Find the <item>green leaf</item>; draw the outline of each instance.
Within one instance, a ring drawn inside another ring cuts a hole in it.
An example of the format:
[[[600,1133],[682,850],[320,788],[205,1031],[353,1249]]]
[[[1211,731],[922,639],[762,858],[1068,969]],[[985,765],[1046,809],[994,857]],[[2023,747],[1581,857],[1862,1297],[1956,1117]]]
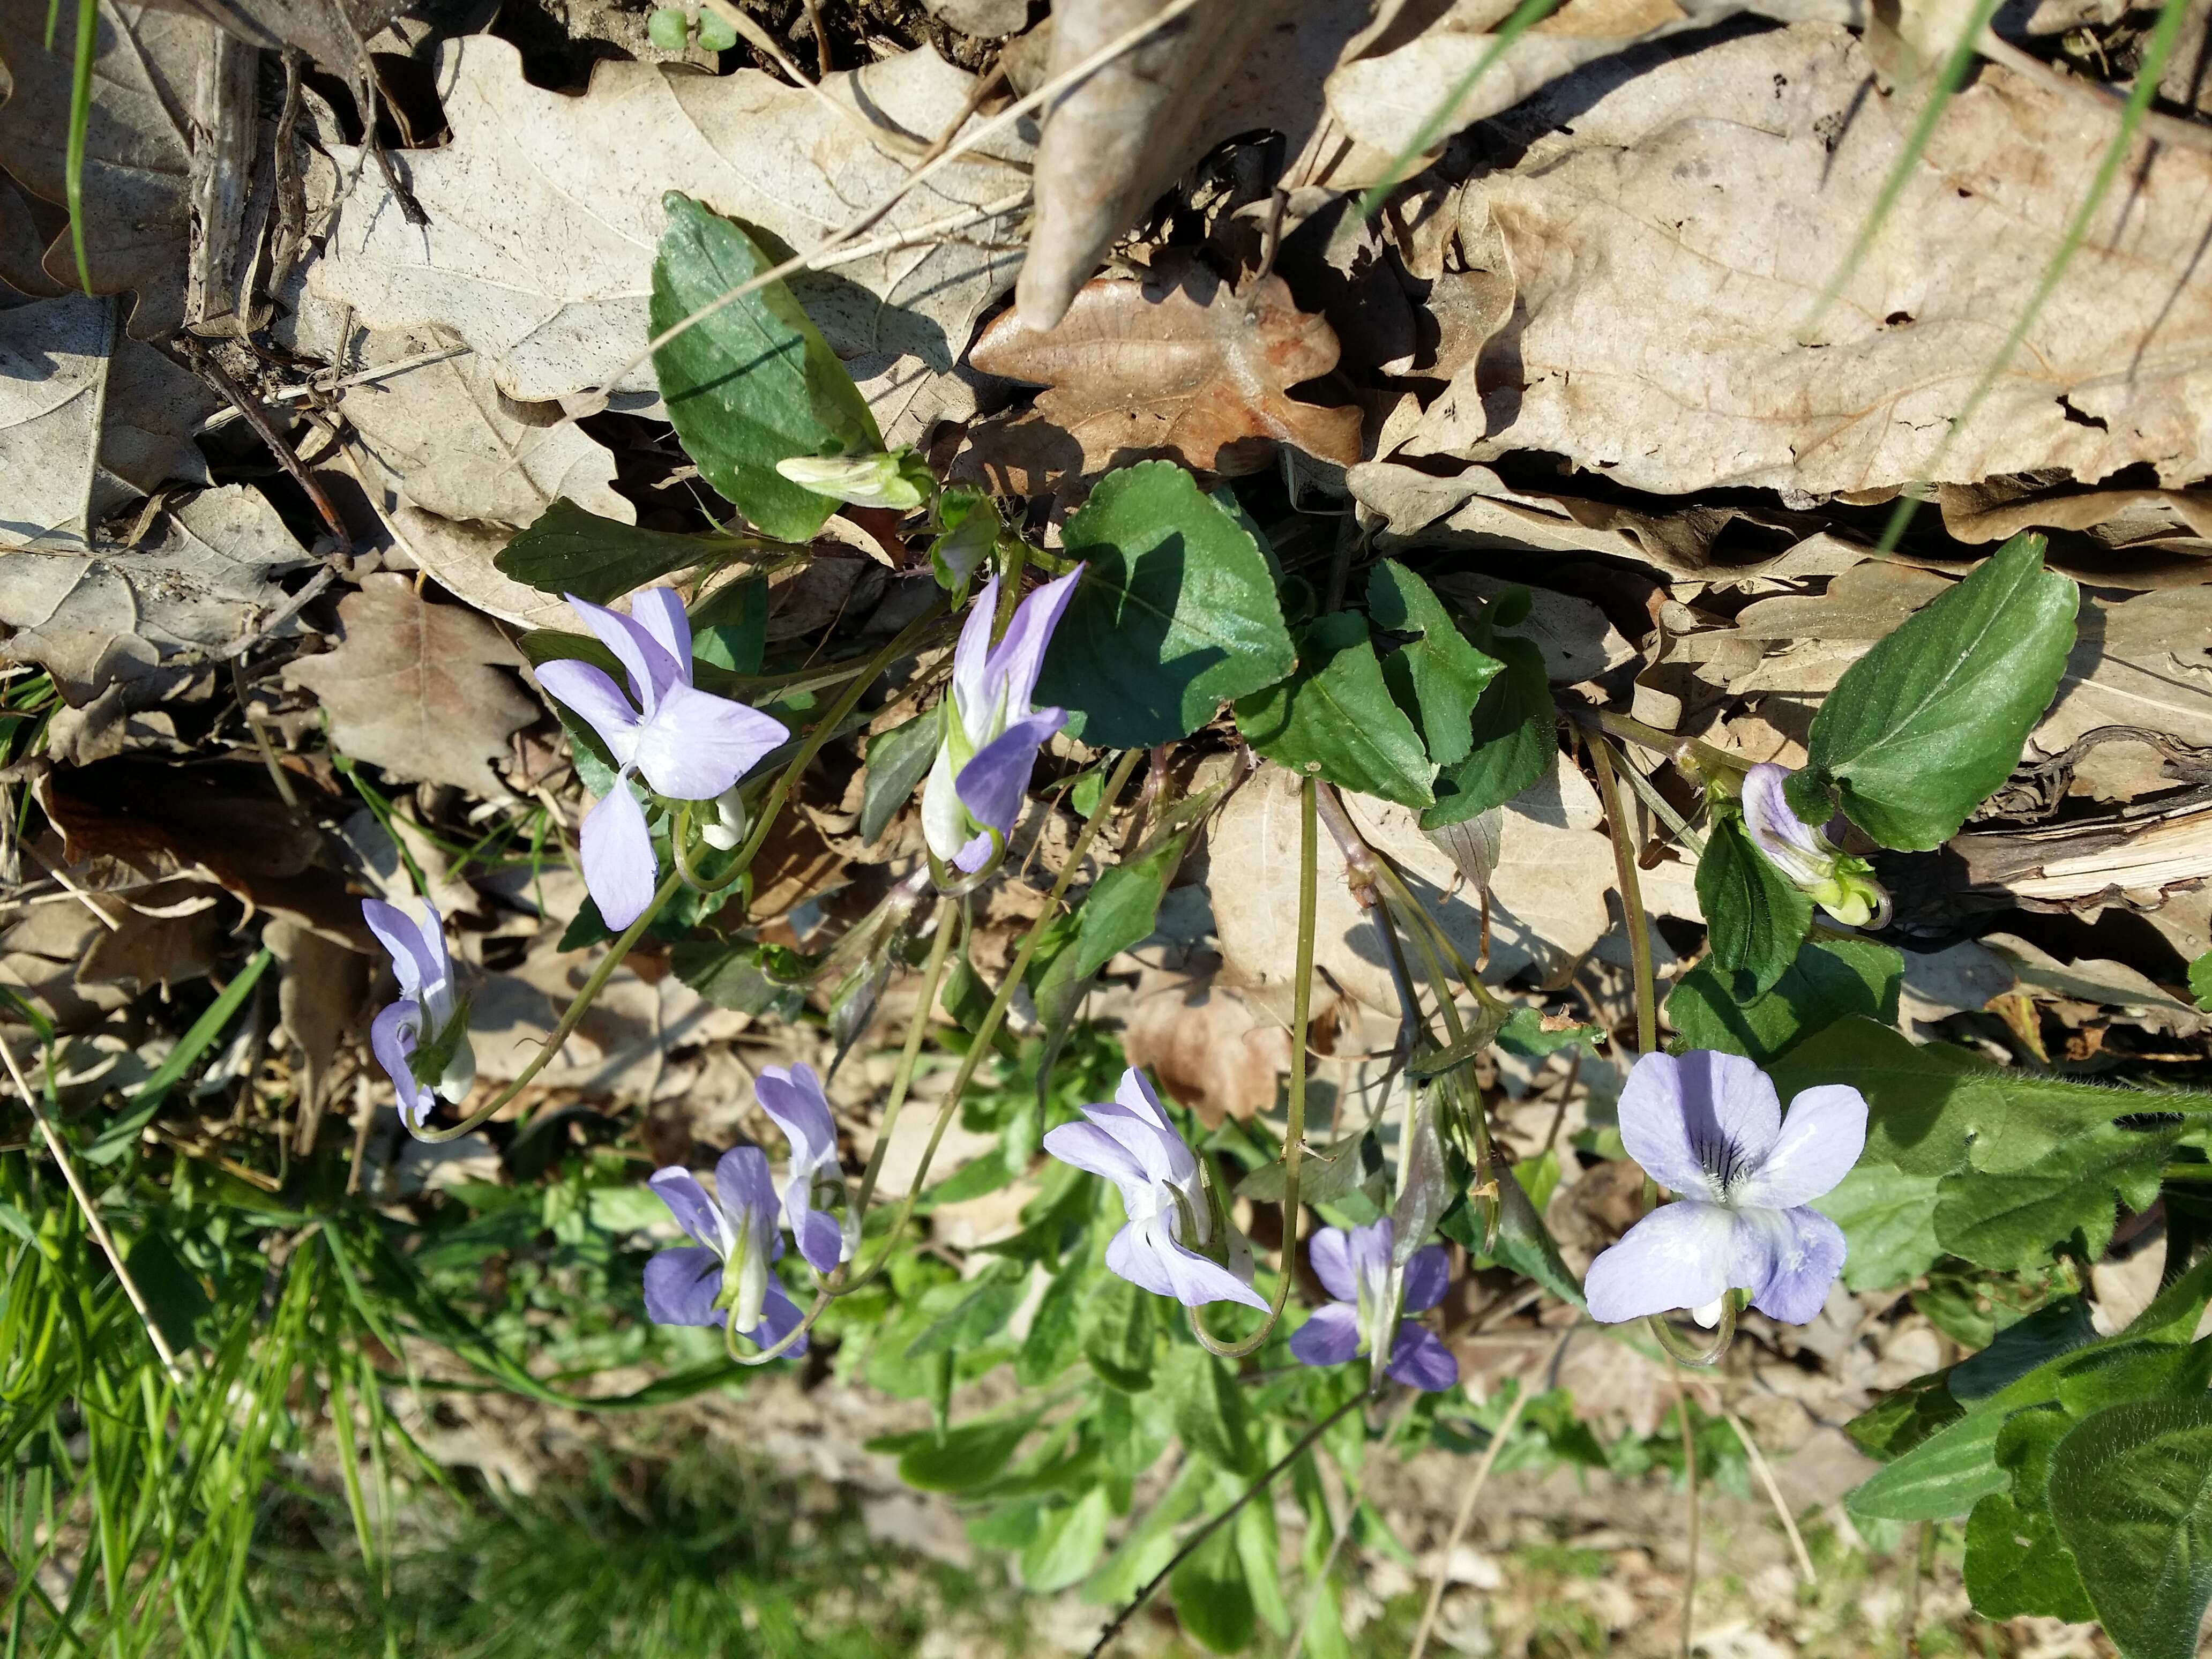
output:
[[[2179,1130],[2136,1131],[2110,1122],[2071,1137],[2027,1169],[2002,1176],[1973,1170],[1942,1178],[1933,1219],[1937,1237],[1945,1250],[1984,1267],[2014,1272],[2040,1265],[2053,1250],[2064,1249],[2083,1263],[2102,1259],[2116,1224],[2115,1194],[2132,1212],[2147,1209],[2157,1195],[2165,1160]]]
[[[708,483],[770,538],[795,542],[808,540],[838,503],[786,480],[775,470],[775,462],[793,457],[878,452],[884,446],[874,420],[844,366],[780,280],[719,308],[653,354],[659,384],[679,439]],[[663,197],[669,220],[654,264],[650,321],[656,336],[771,267],[773,262],[744,231],[678,191]]]
[[[1140,942],[1153,932],[1159,906],[1183,856],[1192,832],[1187,830],[1172,836],[1139,858],[1107,871],[1093,887],[1082,906],[1073,972],[1076,978],[1087,981],[1118,953]]]
[[[2188,1659],[2197,1651],[2198,1627],[2212,1591],[2212,1401],[2195,1399],[2145,1400],[2118,1405],[2088,1418],[2060,1443],[2051,1458],[2049,1491],[2059,1535],[2072,1552],[2096,1614],[2126,1659]]]
[[[939,746],[945,705],[940,702],[936,708],[867,741],[859,831],[864,842],[872,844],[908,799],[932,767]]]
[[[564,496],[556,499],[529,526],[517,532],[494,560],[496,568],[513,580],[546,593],[570,594],[602,605],[671,574],[700,566],[718,566],[740,556],[758,551],[758,544],[748,538],[712,534],[680,534],[644,528],[592,514]]]
[[[1178,1620],[1187,1632],[1211,1651],[1225,1655],[1241,1652],[1251,1644],[1255,1632],[1256,1611],[1232,1526],[1224,1525],[1213,1532],[1175,1568],[1169,1583]]]
[[[2073,1557],[2060,1538],[2046,1494],[2052,1450],[2075,1425],[2062,1410],[2046,1407],[2021,1412],[2008,1421],[1997,1437],[1994,1461],[2012,1476],[2010,1491],[1989,1494],[1977,1503],[1967,1522],[1964,1576],[1974,1607],[1986,1618],[1997,1619],[2036,1615],[2080,1622],[2094,1616]]]
[[[1600,1027],[1572,1022],[1547,1027],[1545,1016],[1534,1008],[1524,1006],[1515,1010],[1499,1028],[1494,1039],[1498,1047],[1523,1058],[1540,1059],[1571,1047],[1580,1046],[1589,1054],[1599,1053],[1604,1036]]]
[[[1881,1400],[1844,1425],[1848,1437],[1871,1457],[1886,1462],[1896,1460],[1965,1415],[1962,1406],[1948,1388],[1943,1372],[1918,1377]]]
[[[2018,762],[2026,737],[2049,705],[2075,641],[2078,592],[2071,580],[2044,568],[2042,537],[2014,537],[1954,587],[1906,620],[1844,672],[1812,722],[1802,782],[1792,779],[1791,804],[1811,822],[1821,817],[1814,799],[1833,785],[1846,814],[1879,843],[1902,850],[1930,850],[1957,833],[1969,813],[2003,782]]]
[[[1476,1263],[1501,1265],[1530,1279],[1572,1307],[1584,1306],[1582,1286],[1565,1262],[1536,1205],[1523,1187],[1515,1169],[1500,1166],[1497,1170],[1500,1208],[1495,1255],[1485,1255],[1483,1231],[1474,1206],[1462,1196],[1439,1221],[1438,1231],[1467,1247]]]
[[[785,985],[770,977],[762,963],[760,947],[750,940],[684,939],[672,946],[671,963],[678,980],[720,1007],[754,1015],[778,1012],[793,1018],[804,1000],[805,988]]]
[[[1141,1393],[1152,1387],[1156,1325],[1149,1293],[1110,1273],[1102,1282],[1084,1311],[1082,1345],[1085,1357],[1104,1381],[1127,1393]]]
[[[1066,735],[1106,748],[1147,747],[1182,738],[1213,719],[1221,704],[1276,683],[1296,667],[1297,655],[1284,622],[1272,569],[1253,535],[1175,464],[1156,460],[1109,472],[1064,527],[1063,551],[1087,566],[1046,656],[1034,701],[1071,711]]]
[[[868,1452],[898,1455],[900,1479],[920,1490],[948,1492],[969,1491],[988,1483],[1002,1471],[1037,1419],[1033,1413],[1011,1419],[966,1424],[947,1430],[941,1437],[933,1430],[876,1438],[866,1443]]]
[[[2212,1012],[2212,951],[2209,951],[2192,961],[2188,968],[2188,983],[2192,995],[2200,1008]]]
[[[1237,726],[1256,751],[1297,774],[1316,775],[1337,787],[1420,808],[1432,803],[1428,757],[1411,722],[1393,699],[1363,620],[1354,613],[1339,611],[1318,619],[1304,632],[1297,672],[1288,679],[1241,700],[1236,705]]]
[[[1381,1152],[1370,1132],[1364,1128],[1349,1136],[1322,1146],[1308,1148],[1301,1158],[1300,1197],[1303,1204],[1325,1204],[1340,1200],[1359,1188],[1370,1176],[1382,1169]],[[1236,1183],[1236,1194],[1255,1201],[1280,1203],[1286,1191],[1285,1169],[1279,1158],[1254,1169]],[[1367,1158],[1371,1150],[1374,1162],[1370,1169]]]
[[[2099,1340],[2087,1300],[2079,1296],[2059,1297],[1996,1333],[1987,1346],[1952,1367],[1947,1376],[1950,1394],[1963,1404],[1970,1404],[1998,1392],[2048,1361],[2087,1346]]]
[[[1740,817],[1732,813],[1715,820],[1696,869],[1696,891],[1708,925],[1712,958],[1747,1000],[1773,988],[1796,959],[1812,917],[1813,900],[1790,883],[1753,845]]]
[[[1666,1002],[1666,1012],[1686,1048],[1715,1049],[1742,1055],[1763,1066],[1771,1065],[1805,1037],[1848,1016],[1859,1015],[1893,1026],[1897,1019],[1903,960],[1900,951],[1868,940],[1808,940],[1771,988],[1741,1001],[1733,995],[1732,981],[1709,956],[1681,977]]]
[[[1020,1557],[1024,1589],[1034,1593],[1047,1594],[1067,1588],[1089,1574],[1103,1553],[1110,1507],[1105,1487],[1095,1486],[1073,1504],[1045,1510],[1038,1518],[1036,1531]]]
[[[906,1357],[911,1361],[941,1353],[957,1353],[979,1347],[1004,1328],[1022,1301],[1024,1273],[1008,1263],[1000,1263],[980,1277],[972,1288],[953,1308],[933,1322],[907,1349]]]
[[[1483,692],[1504,665],[1468,643],[1449,613],[1425,583],[1401,563],[1387,560],[1376,566],[1368,582],[1367,604],[1370,617],[1378,630],[1415,635],[1413,641],[1393,648],[1382,659],[1384,676],[1401,707],[1416,713],[1430,758],[1442,766],[1464,760],[1473,746],[1471,715]]]
[[[2075,1135],[2144,1109],[2202,1115],[2212,1110],[2212,1097],[2190,1091],[2166,1091],[2154,1097],[2083,1082],[2028,1077],[1989,1065],[1976,1055],[1949,1045],[1920,1045],[1874,1020],[1856,1017],[1838,1022],[1801,1043],[1771,1070],[1784,1099],[1816,1084],[1842,1083],[1859,1089],[1870,1108],[1866,1161],[1886,1163],[1913,1174],[1945,1176],[1966,1164],[1996,1174],[2023,1170]]]
[[[1437,830],[1470,819],[1517,796],[1551,769],[1557,758],[1556,713],[1541,652],[1532,641],[1515,636],[1492,639],[1488,648],[1504,668],[1484,690],[1473,714],[1469,750],[1463,759],[1444,766],[1432,783],[1436,804],[1422,812],[1419,823],[1424,830]]]
[[[769,594],[767,578],[758,575],[724,581],[693,609],[689,618],[694,631],[695,674],[697,664],[703,663],[741,677],[758,675],[765,653]]]
[[[173,1350],[181,1351],[191,1346],[199,1327],[215,1312],[215,1305],[202,1284],[179,1255],[166,1233],[155,1229],[143,1235],[126,1251],[126,1264],[156,1323]]]
[[[1844,1232],[1849,1248],[1842,1275],[1850,1290],[1884,1289],[1907,1285],[1933,1265],[1943,1251],[1937,1242],[1934,1210],[1939,1183],[1938,1177],[1908,1175],[1885,1165],[1862,1164],[1826,1194],[1812,1201],[1811,1206],[1836,1222]]]
[[[1024,1388],[1037,1388],[1060,1376],[1080,1357],[1083,1314],[1094,1273],[1087,1257],[1072,1255],[1048,1284],[1037,1306],[1015,1362],[1016,1379]]]
[[[1171,1348],[1159,1377],[1175,1431],[1186,1447],[1230,1474],[1249,1476],[1257,1473],[1245,1400],[1235,1379],[1215,1357],[1196,1346],[1183,1344]]]

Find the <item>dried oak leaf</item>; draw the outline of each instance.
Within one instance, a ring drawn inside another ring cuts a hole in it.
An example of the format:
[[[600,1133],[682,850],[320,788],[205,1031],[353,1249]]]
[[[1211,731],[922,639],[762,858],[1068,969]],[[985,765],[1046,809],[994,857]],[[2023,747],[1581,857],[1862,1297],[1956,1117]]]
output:
[[[520,666],[521,657],[492,625],[471,610],[426,603],[404,575],[374,574],[338,607],[343,641],[336,650],[296,661],[285,669],[286,681],[313,691],[330,717],[333,745],[341,753],[377,765],[396,777],[452,784],[482,797],[507,793],[486,762],[506,750],[510,733],[537,720],[542,710],[503,669]]]
[[[1324,318],[1298,311],[1285,283],[1271,276],[1240,295],[1194,258],[1165,258],[1141,282],[1097,279],[1079,290],[1062,322],[1048,331],[1027,330],[1012,311],[987,326],[969,357],[984,373],[1047,386],[1028,416],[975,430],[963,463],[994,486],[1023,494],[1042,493],[1061,477],[1090,477],[1140,459],[1167,456],[1203,471],[1231,476],[1262,469],[1282,443],[1346,467],[1361,459],[1361,412],[1357,407],[1325,407],[1294,401],[1290,388],[1331,372],[1339,359],[1339,341]]]

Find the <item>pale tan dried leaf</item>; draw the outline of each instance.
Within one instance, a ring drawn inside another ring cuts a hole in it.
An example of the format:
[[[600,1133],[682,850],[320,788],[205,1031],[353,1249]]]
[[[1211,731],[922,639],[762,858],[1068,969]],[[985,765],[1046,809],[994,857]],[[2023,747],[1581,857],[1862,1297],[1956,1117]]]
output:
[[[1122,1035],[1128,1065],[1149,1070],[1163,1090],[1213,1126],[1231,1116],[1243,1121],[1273,1107],[1279,1095],[1279,1077],[1290,1063],[1291,1048],[1287,1029],[1247,1002],[1235,989],[1203,978],[1148,969],[1141,975]]]
[[[484,798],[507,793],[487,762],[506,753],[509,734],[538,719],[543,710],[505,669],[520,666],[520,656],[491,625],[469,609],[428,604],[404,575],[373,574],[338,607],[342,641],[332,652],[295,660],[285,668],[286,682],[313,691],[330,719],[332,748],[344,755],[377,765],[398,778],[448,783]]]
[[[225,911],[219,888],[190,879],[156,884],[126,893],[109,893],[90,897],[88,902],[108,917],[112,925],[95,931],[86,948],[76,975],[80,984],[113,983],[138,993],[158,988],[166,994],[171,986],[204,977],[218,961],[235,910]]]
[[[2008,933],[1985,934],[1978,942],[2009,965],[2021,990],[2042,1000],[2066,1000],[2120,1011],[2149,1029],[2184,1036],[2199,1033],[2212,1018],[2161,988],[2136,969],[2113,959],[2081,957],[2065,963],[2031,942]]]
[[[1538,109],[1521,161],[1481,185],[1511,247],[1522,302],[1514,324],[1430,409],[1409,450],[1481,460],[1512,449],[1551,451],[1627,487],[1676,494],[1726,484],[1814,492],[1858,491],[2058,467],[2087,481],[2148,460],[2168,485],[2186,484],[2212,466],[2212,398],[2204,392],[2212,291],[2186,276],[2212,215],[2212,157],[2172,148],[2130,158],[2127,189],[2108,191],[2065,276],[1970,424],[1947,437],[2001,340],[1990,321],[2023,313],[2087,190],[2112,125],[2073,97],[1993,65],[1948,105],[1886,224],[1812,337],[1796,337],[1822,288],[1843,264],[1907,140],[1912,114],[1865,94],[1872,66],[1855,38],[1826,26],[1804,25],[1722,43],[1652,68],[1577,112],[1565,132]]]
[[[370,987],[369,958],[288,920],[277,917],[263,930],[263,942],[283,966],[277,990],[281,1027],[303,1056],[302,1080],[293,1134],[295,1151],[304,1156],[312,1152],[324,1109],[331,1066],[342,1042],[362,1029],[362,1018]]]
[[[498,569],[495,562],[514,533],[504,526],[440,517],[401,501],[385,507],[380,518],[398,550],[447,591],[476,609],[521,629],[574,629],[577,617],[561,595],[548,593],[514,580]]]
[[[2029,758],[2056,756],[2101,726],[2132,726],[2198,750],[2212,749],[2212,586],[2198,586],[2142,594],[2117,605],[2086,599],[2080,614],[2078,641],[2069,659],[2053,705],[2029,740]]]
[[[1970,544],[2001,541],[2027,529],[2079,532],[2112,549],[2148,550],[2189,556],[2179,560],[2174,579],[2184,585],[2212,578],[2212,494],[2185,490],[2104,489],[2036,495],[2024,482],[2007,479],[1978,485],[1948,485],[1937,491],[1947,534]],[[2120,586],[2153,586],[2119,574]]]
[[[1528,589],[1529,614],[1511,630],[1532,641],[1542,653],[1548,677],[1557,684],[1574,684],[1597,677],[1634,659],[1638,652],[1595,603],[1580,596],[1540,586]],[[1431,584],[1439,593],[1472,609],[1494,600],[1517,584],[1477,572],[1431,573]]]
[[[605,386],[648,339],[647,302],[665,191],[679,190],[803,250],[903,179],[908,156],[865,141],[856,125],[874,121],[927,143],[963,110],[974,79],[925,49],[827,77],[823,91],[859,112],[860,124],[830,113],[816,95],[750,70],[719,78],[631,62],[600,62],[582,98],[529,86],[515,47],[489,35],[447,42],[437,79],[453,139],[442,148],[408,153],[408,179],[432,224],[409,225],[374,166],[364,169],[308,282],[313,293],[351,303],[371,328],[441,327],[459,336],[489,362],[494,381],[511,398],[544,403]],[[983,308],[1011,283],[1018,257],[1006,214],[955,231],[921,231],[1021,190],[1027,147],[1010,135],[938,173],[896,208],[869,239],[915,231],[916,242],[792,283],[812,318],[843,356],[899,353],[949,372]],[[623,390],[653,392],[650,365],[633,370]]]
[[[1271,276],[1240,295],[1198,260],[1178,256],[1139,282],[1101,280],[1085,285],[1058,327],[1027,330],[1013,311],[993,320],[970,352],[970,362],[983,372],[1050,388],[1037,398],[1028,428],[1060,445],[1050,471],[1089,477],[1146,455],[1166,454],[1206,471],[1238,474],[1264,466],[1280,443],[1344,466],[1359,459],[1361,413],[1354,407],[1324,408],[1294,401],[1290,388],[1329,373],[1339,357],[1337,337],[1325,319],[1297,310],[1285,283]],[[991,427],[970,433],[975,462],[988,473],[994,465]]]
[[[296,47],[349,82],[359,75],[364,42],[375,36],[392,20],[410,9],[414,0],[150,0],[156,7],[205,19],[256,46],[280,51],[286,46]]]
[[[96,114],[88,127],[82,184],[86,252],[94,293],[137,292],[137,303],[130,314],[130,332],[144,340],[166,337],[182,322],[185,259],[190,229],[191,120],[201,58],[217,37],[212,24],[153,8],[100,0],[94,74],[98,91]],[[45,40],[48,8],[39,0],[5,0],[0,6],[0,64],[8,95],[0,106],[0,162],[26,190],[52,204],[68,201],[66,151],[74,70],[74,10],[47,49]],[[43,267],[52,280],[75,289],[79,279],[72,240],[66,229],[46,248]]]
[[[0,647],[0,656],[49,668],[69,702],[80,707],[116,683],[151,696],[197,669],[208,653],[239,637],[286,597],[273,576],[311,562],[264,496],[246,485],[207,490],[161,518],[151,544],[144,548],[97,547],[82,551],[15,550],[0,558],[0,623],[15,630]]]

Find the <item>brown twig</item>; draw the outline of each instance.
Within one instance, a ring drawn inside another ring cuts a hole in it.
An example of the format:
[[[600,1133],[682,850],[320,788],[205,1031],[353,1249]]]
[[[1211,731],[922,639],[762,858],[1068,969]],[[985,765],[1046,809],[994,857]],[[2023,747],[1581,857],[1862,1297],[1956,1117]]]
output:
[[[269,419],[257,399],[249,395],[198,341],[185,334],[179,337],[179,343],[197,372],[234,407],[271,451],[276,460],[308,495],[324,522],[337,540],[339,552],[350,558],[354,545],[342,520],[324,490]]]

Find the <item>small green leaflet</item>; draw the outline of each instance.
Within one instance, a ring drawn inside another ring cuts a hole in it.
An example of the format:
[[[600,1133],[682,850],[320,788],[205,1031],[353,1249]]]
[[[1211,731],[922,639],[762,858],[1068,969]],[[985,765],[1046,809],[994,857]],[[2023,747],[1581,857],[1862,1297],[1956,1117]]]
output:
[[[872,1453],[898,1455],[900,1479],[921,1491],[960,1492],[982,1486],[998,1475],[1037,1419],[1033,1413],[1010,1419],[965,1424],[947,1430],[941,1437],[932,1429],[868,1441],[866,1449]]]
[[[807,540],[836,507],[836,501],[788,482],[775,470],[777,461],[797,457],[880,452],[884,446],[872,414],[842,364],[786,286],[779,280],[718,308],[653,354],[659,384],[678,437],[708,482],[768,536],[792,543]],[[656,336],[771,268],[773,262],[743,229],[678,191],[663,198],[670,219],[654,263],[650,321]]]
[[[1753,844],[1739,815],[1733,812],[1716,817],[1697,868],[1695,889],[1708,925],[1712,959],[1749,994],[1746,1000],[1771,989],[1795,963],[1812,917],[1812,899],[1790,884]]]
[[[1716,1049],[1743,1055],[1764,1066],[1773,1063],[1802,1038],[1847,1016],[1860,1015],[1894,1025],[1904,966],[1901,953],[1888,946],[1860,939],[1810,940],[1802,946],[1790,966],[1771,987],[1746,1000],[1736,1000],[1728,975],[1710,956],[1682,976],[1666,1002],[1666,1013],[1687,1048]]]
[[[1471,722],[1470,749],[1463,759],[1443,767],[1431,785],[1437,803],[1422,812],[1419,823],[1424,830],[1437,830],[1470,819],[1514,798],[1546,775],[1557,760],[1556,713],[1541,652],[1532,641],[1516,637],[1498,637],[1490,641],[1489,652],[1504,665],[1479,698]]]
[[[1416,635],[1410,642],[1391,647],[1381,659],[1383,675],[1401,707],[1417,719],[1431,760],[1443,766],[1465,759],[1472,746],[1471,714],[1486,687],[1504,665],[1476,648],[1465,639],[1448,611],[1426,584],[1401,563],[1387,560],[1376,566],[1368,582],[1367,600],[1370,619],[1379,631]]]
[[[1273,572],[1252,533],[1173,463],[1155,460],[1109,472],[1064,528],[1063,552],[1087,567],[1048,651],[1034,701],[1069,709],[1068,737],[1107,748],[1148,747],[1183,738],[1213,719],[1221,704],[1279,681],[1297,665],[1296,652],[1282,617]]]
[[[1089,979],[1120,952],[1142,941],[1152,933],[1160,904],[1183,856],[1192,831],[1186,828],[1134,860],[1105,872],[1083,903],[1073,971],[1077,979]]]
[[[1175,1567],[1169,1582],[1178,1618],[1187,1632],[1215,1654],[1239,1654],[1250,1645],[1255,1632],[1256,1610],[1232,1525],[1217,1528]]]
[[[2059,1443],[2051,1458],[2048,1492],[2059,1535],[2074,1556],[2098,1617],[2126,1659],[2189,1659],[2197,1652],[2198,1627],[2212,1591],[2212,1401],[2203,1395],[2201,1381],[2194,1398],[2141,1400],[2120,1404],[2091,1416]]]
[[[2064,1249],[2085,1263],[2102,1259],[2116,1224],[2114,1195],[2131,1212],[2145,1211],[2157,1197],[2165,1159],[2179,1133],[2177,1127],[2140,1132],[2107,1122],[2072,1136],[2027,1168],[2005,1176],[1972,1170],[1942,1178],[1933,1218],[1936,1237],[1945,1251],[1982,1266],[2014,1272],[2039,1266],[2054,1251]]]
[[[1201,1455],[1224,1472],[1249,1477],[1258,1473],[1249,1429],[1248,1407],[1237,1381],[1212,1354],[1192,1344],[1178,1344],[1170,1349],[1158,1382],[1165,1394],[1175,1431],[1188,1449]]]
[[[2002,784],[2018,762],[2027,735],[2048,707],[2075,641],[2078,591],[2071,580],[2044,568],[2042,537],[2014,537],[1954,587],[1907,619],[1845,672],[1825,701],[1810,729],[1808,764],[1789,783],[1790,805],[1808,823],[1825,821],[1838,797],[1844,811],[1880,844],[1901,850],[1930,850],[1957,833],[1969,813]]]
[[[867,740],[859,831],[864,843],[873,844],[910,797],[933,766],[939,746],[947,702],[941,702],[930,710]]]
[[[592,514],[565,497],[557,498],[526,528],[516,533],[493,562],[508,578],[547,593],[571,594],[603,605],[671,574],[702,566],[717,566],[762,550],[757,539],[723,535],[685,535],[643,528]]]
[[[1102,1555],[1110,1511],[1107,1490],[1102,1486],[1093,1486],[1073,1504],[1042,1510],[1035,1532],[1019,1557],[1024,1588],[1041,1595],[1064,1589],[1088,1575]]]
[[[1290,678],[1237,702],[1237,725],[1255,751],[1297,775],[1314,775],[1337,787],[1414,807],[1428,806],[1434,799],[1430,786],[1431,767],[1418,732],[1392,696],[1363,620],[1353,612],[1334,612],[1308,627],[1301,641],[1299,668]]]
[[[2192,996],[2200,1008],[2212,1012],[2212,951],[2209,951],[2191,962],[2188,971],[2188,983]]]

